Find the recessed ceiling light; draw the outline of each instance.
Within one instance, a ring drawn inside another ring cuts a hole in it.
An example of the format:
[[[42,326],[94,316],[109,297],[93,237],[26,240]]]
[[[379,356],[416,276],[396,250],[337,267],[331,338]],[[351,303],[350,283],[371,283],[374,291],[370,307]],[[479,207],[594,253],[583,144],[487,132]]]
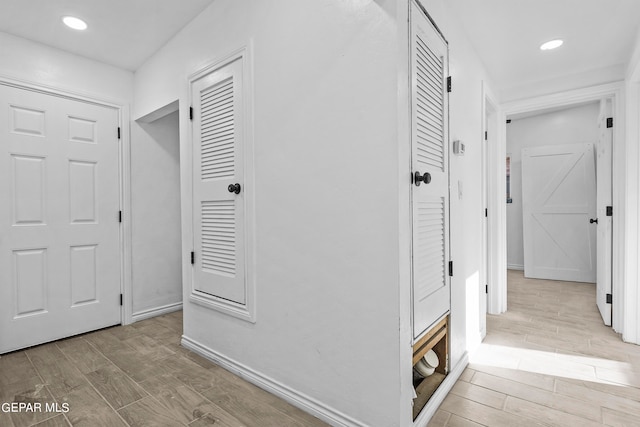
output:
[[[61,20],[65,23],[64,24],[71,28],[75,30],[86,30],[87,28],[87,23],[82,20],[78,18],[71,16],[66,16]]]
[[[540,47],[541,50],[550,50],[555,49],[559,47],[563,44],[563,40],[557,39],[555,39],[542,44]]]

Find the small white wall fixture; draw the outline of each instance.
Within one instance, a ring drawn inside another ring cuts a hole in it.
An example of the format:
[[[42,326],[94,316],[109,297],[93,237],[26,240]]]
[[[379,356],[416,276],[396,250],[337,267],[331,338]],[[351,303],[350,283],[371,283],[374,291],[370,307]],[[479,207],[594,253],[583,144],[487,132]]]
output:
[[[614,126],[613,161],[613,282],[613,330],[623,333],[623,337],[626,341],[626,327],[631,321],[626,314],[625,297],[634,287],[631,281],[626,280],[625,267],[631,262],[630,253],[626,250],[630,239],[634,240],[637,247],[637,235],[629,236],[625,235],[626,227],[624,220],[627,206],[626,201],[633,196],[627,182],[625,160],[631,143],[631,139],[625,139],[625,122],[623,92],[625,86],[623,82],[612,83],[505,103],[501,105],[500,136],[494,154],[504,162],[506,154],[506,117],[516,114],[537,111],[549,108],[569,106],[606,99],[611,99],[613,107]],[[506,311],[507,290],[505,277],[503,281],[489,283],[489,292],[499,293],[499,305],[495,308],[497,314]],[[506,216],[496,223],[497,229],[491,229],[492,238],[506,237]],[[504,168],[500,169],[489,170],[493,177],[492,182],[498,183],[496,188],[501,189],[505,188],[497,174],[504,176]],[[497,250],[506,255],[506,241],[502,240],[504,246]],[[502,200],[503,210],[506,203]]]

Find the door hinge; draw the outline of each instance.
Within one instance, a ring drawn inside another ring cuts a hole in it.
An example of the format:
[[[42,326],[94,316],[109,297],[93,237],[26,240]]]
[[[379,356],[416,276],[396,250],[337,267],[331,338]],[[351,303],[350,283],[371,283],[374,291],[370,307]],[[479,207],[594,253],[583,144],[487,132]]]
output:
[[[507,119],[506,122],[508,124],[512,123],[511,122],[511,119]]]
[[[606,303],[608,304],[612,304],[612,294],[606,294]]]
[[[195,264],[195,252],[192,251],[191,254],[191,263],[192,265]]]
[[[449,276],[453,276],[453,261],[449,261]]]
[[[608,128],[612,128],[613,126],[613,117],[610,117],[606,119],[606,127]]]
[[[606,209],[606,216],[612,216],[613,212],[613,207],[611,206],[607,206]]]
[[[452,78],[453,77],[449,76],[447,78],[447,93],[452,92]]]
[[[120,209],[118,216],[119,223],[122,223],[122,212]]]
[[[117,129],[117,137],[119,141],[121,138],[121,129],[119,126]]]
[[[120,306],[124,305],[123,304],[123,295],[121,292],[120,297]]]
[[[488,133],[486,130],[484,133],[484,137],[485,141],[488,140]]]
[[[489,209],[485,208],[485,217],[488,217],[488,210]]]
[[[193,120],[193,107],[190,107],[189,110],[189,116],[190,120]]]
[[[488,294],[488,284],[486,284],[485,287],[485,293]]]

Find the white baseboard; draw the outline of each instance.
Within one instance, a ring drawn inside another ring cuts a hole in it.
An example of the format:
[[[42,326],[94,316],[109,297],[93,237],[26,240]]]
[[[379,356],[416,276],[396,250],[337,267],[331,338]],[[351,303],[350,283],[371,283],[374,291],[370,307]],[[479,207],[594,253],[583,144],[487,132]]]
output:
[[[524,271],[524,265],[516,264],[507,264],[507,269],[510,270],[515,270]]]
[[[183,305],[181,301],[177,303],[174,303],[137,312],[132,314],[132,323],[172,312],[176,311],[181,310]]]
[[[468,364],[469,358],[468,354],[466,351],[461,359],[452,371],[451,370],[431,397],[428,402],[414,422],[414,427],[426,427],[428,423],[431,419],[454,385],[461,375]]]
[[[225,369],[235,374],[261,388],[281,398],[295,406],[311,414],[333,426],[356,427],[365,427],[365,425],[343,413],[313,398],[291,388],[232,359],[209,348],[202,344],[183,335],[182,338],[182,345],[186,348],[197,353],[219,365]]]

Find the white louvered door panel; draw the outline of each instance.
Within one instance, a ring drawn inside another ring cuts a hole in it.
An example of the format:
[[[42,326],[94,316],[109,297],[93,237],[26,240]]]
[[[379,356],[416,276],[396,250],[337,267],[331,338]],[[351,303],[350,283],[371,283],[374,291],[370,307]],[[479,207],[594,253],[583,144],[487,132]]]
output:
[[[450,309],[450,281],[447,264],[449,257],[449,207],[448,132],[448,97],[446,89],[446,78],[448,74],[447,45],[419,7],[412,2],[411,26],[412,162],[412,173],[419,172],[421,176],[429,172],[431,179],[430,183],[421,182],[419,186],[412,185],[413,245],[413,286],[412,290],[413,304],[413,338],[417,338]]]
[[[246,303],[244,240],[244,219],[243,138],[242,59],[238,59],[196,80],[192,85],[193,119],[193,210],[195,265],[193,289],[226,300],[241,304]],[[240,185],[240,194],[229,191],[229,185]]]

